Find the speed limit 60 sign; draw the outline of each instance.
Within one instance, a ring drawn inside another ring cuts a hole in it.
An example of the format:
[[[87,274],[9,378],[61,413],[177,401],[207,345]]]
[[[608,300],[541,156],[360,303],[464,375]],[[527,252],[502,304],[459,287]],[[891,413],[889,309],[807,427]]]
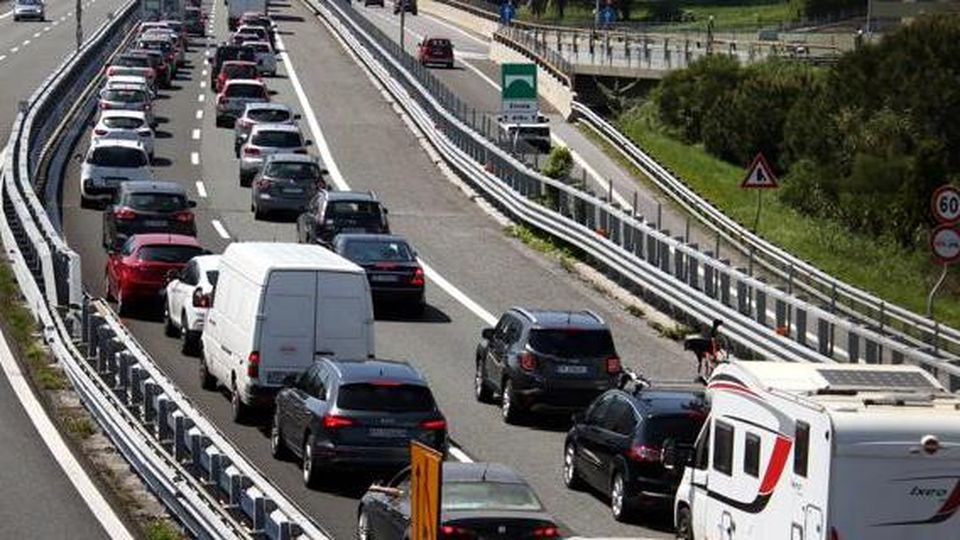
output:
[[[938,222],[945,223],[951,223],[960,220],[960,190],[956,187],[949,185],[944,185],[935,190],[932,199],[932,212]]]

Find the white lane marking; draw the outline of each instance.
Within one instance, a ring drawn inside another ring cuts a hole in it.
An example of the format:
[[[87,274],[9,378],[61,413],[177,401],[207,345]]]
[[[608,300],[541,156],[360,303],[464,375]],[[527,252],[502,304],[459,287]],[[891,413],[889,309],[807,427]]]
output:
[[[200,139],[201,131],[200,129],[193,129],[192,132],[191,136],[193,140],[198,140]]]
[[[350,189],[333,157],[315,114],[301,85],[292,61],[286,52],[286,48],[281,37],[277,35],[277,43],[281,51],[281,60],[286,67],[287,73],[301,106],[319,152],[330,173],[332,179],[339,189],[344,190]],[[470,298],[436,271],[422,259],[418,259],[426,276],[448,294],[476,315],[488,325],[494,325],[497,320],[492,314]]]
[[[207,83],[203,80],[201,80],[200,83],[200,88],[205,88]]]
[[[45,32],[47,32],[51,30],[51,26],[45,26],[42,31]]]
[[[201,103],[205,101],[205,95],[203,94],[199,94],[197,100],[198,98],[198,102],[202,102]]]
[[[0,61],[2,61],[7,58],[7,55],[0,55]]]
[[[200,161],[198,152],[191,152],[190,157],[191,164],[195,166],[198,165]]]
[[[202,76],[206,77],[207,75],[208,77],[208,71],[207,69],[203,69],[202,72]]]
[[[33,33],[33,38],[39,38],[41,34],[41,32],[40,31]]]
[[[202,109],[198,109],[196,112],[195,116],[198,120],[203,118],[203,111]]]
[[[0,338],[0,364],[11,386],[28,417],[56,461],[96,518],[110,537],[117,540],[130,540],[134,538],[92,481],[65,443],[61,435],[54,426],[26,381],[5,339]]]
[[[486,46],[489,46],[489,41],[483,39],[478,37],[455,25],[442,20],[430,14],[424,14],[426,18],[431,20],[438,24],[453,30],[461,34],[471,40]]]
[[[206,198],[207,194],[204,183],[201,181],[197,181],[196,183],[196,187],[198,194],[201,198]]]
[[[17,53],[19,51],[20,47],[14,47],[10,49],[11,54],[12,53]]]
[[[2,14],[0,14],[0,20],[1,20],[10,16],[13,14],[13,10],[12,9]]]
[[[56,21],[53,21],[52,25],[54,26],[58,26],[60,22],[59,20],[54,20]]]
[[[22,46],[24,47],[28,46],[31,42],[31,40],[27,39],[22,42]]]
[[[64,21],[66,18],[66,16],[61,16],[59,20],[62,21]]]
[[[500,91],[502,86],[498,83],[488,76],[481,70],[475,66],[465,60],[461,60],[461,64],[482,79],[488,84]]]
[[[218,234],[224,239],[230,239],[230,236],[225,228],[220,221],[215,219],[210,222]]]
[[[460,448],[453,445],[450,445],[448,449],[450,455],[457,461],[461,462],[470,463],[474,461],[464,452]]]

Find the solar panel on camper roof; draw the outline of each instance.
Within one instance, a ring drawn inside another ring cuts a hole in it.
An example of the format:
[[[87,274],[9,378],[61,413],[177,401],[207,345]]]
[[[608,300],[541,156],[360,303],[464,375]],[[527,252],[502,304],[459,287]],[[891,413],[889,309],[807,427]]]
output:
[[[839,369],[819,369],[818,371],[832,387],[858,388],[923,389],[937,389],[928,379],[920,373],[888,370],[861,370]]]

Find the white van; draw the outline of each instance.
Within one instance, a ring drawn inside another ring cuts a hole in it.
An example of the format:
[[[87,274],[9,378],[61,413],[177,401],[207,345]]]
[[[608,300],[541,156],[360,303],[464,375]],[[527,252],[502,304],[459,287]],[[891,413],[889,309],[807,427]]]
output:
[[[220,258],[219,276],[202,334],[201,383],[206,390],[222,386],[231,389],[234,419],[240,420],[250,405],[269,405],[287,377],[305,370],[318,357],[357,359],[374,358],[374,318],[368,282],[363,268],[318,245],[249,242],[230,244]]]

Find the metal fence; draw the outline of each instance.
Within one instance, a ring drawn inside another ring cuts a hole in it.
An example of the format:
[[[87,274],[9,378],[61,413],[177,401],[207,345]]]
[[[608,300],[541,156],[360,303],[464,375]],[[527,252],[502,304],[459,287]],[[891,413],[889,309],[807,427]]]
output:
[[[688,320],[706,323],[717,317],[726,320],[725,333],[733,342],[763,358],[789,361],[894,363],[911,362],[925,367],[951,389],[960,388],[960,368],[887,334],[883,335],[787,291],[713,257],[711,253],[655,228],[641,217],[595,195],[538,174],[482,135],[455,96],[394,42],[347,4],[338,0],[304,0],[331,25],[401,105],[448,163],[490,200],[515,219],[576,246],[625,285],[657,300]]]

